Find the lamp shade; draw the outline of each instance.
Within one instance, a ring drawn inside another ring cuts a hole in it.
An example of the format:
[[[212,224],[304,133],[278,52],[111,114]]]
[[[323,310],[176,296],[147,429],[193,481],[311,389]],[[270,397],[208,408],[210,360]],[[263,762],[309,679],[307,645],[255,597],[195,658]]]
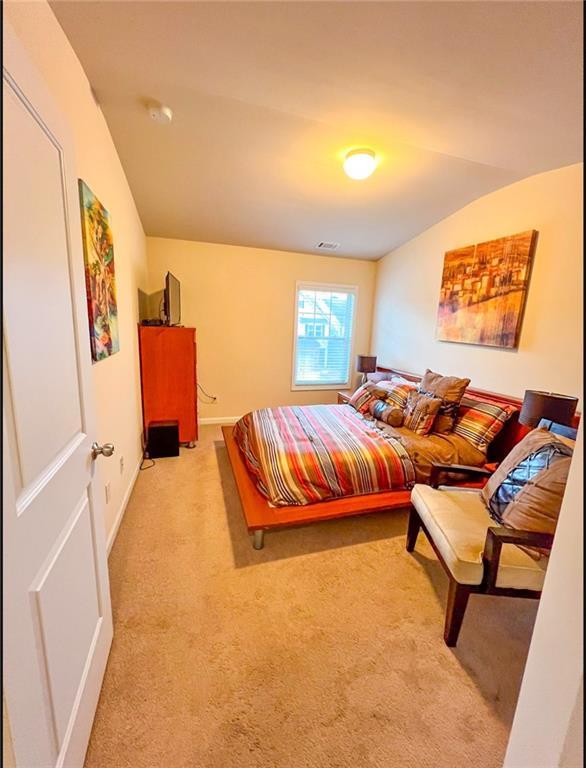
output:
[[[531,390],[526,390],[518,422],[527,426],[535,427],[543,418],[560,424],[571,425],[577,406],[578,400],[577,398],[561,394]]]
[[[371,373],[376,371],[376,363],[377,359],[376,356],[361,355],[357,355],[356,364],[356,368],[358,372],[363,373]]]

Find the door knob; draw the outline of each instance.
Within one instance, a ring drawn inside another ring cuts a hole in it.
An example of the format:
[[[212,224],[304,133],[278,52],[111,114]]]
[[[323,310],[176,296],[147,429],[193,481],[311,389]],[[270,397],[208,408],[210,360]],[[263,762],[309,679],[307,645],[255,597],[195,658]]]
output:
[[[99,455],[103,455],[105,457],[110,457],[114,452],[114,445],[110,443],[106,443],[101,447],[96,441],[91,445],[92,457],[95,460]]]

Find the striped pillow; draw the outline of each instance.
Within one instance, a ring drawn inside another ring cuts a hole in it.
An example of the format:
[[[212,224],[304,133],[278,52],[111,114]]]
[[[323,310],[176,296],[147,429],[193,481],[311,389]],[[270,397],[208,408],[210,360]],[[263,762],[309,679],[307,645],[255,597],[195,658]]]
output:
[[[384,398],[385,394],[380,388],[380,384],[375,384],[367,382],[363,385],[362,385],[353,393],[348,402],[352,406],[361,414],[365,414],[369,412],[369,407],[371,403]]]
[[[384,381],[378,382],[377,387],[385,393],[380,396],[390,405],[403,410],[405,409],[410,392],[417,390],[417,385],[401,377],[397,376],[388,381]]]
[[[453,433],[459,435],[480,451],[486,452],[488,446],[501,430],[505,423],[518,408],[512,405],[499,404],[493,401],[467,397],[463,397],[461,401],[457,419],[454,424]]]

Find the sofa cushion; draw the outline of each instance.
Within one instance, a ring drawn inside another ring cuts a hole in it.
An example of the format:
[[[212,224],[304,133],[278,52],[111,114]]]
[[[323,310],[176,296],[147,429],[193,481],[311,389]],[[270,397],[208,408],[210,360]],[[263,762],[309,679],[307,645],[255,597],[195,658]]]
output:
[[[427,369],[418,387],[418,391],[441,399],[442,403],[434,424],[433,431],[440,434],[448,433],[452,431],[460,403],[466,388],[470,383],[470,378],[459,378],[451,376],[444,376],[431,370]]]
[[[484,572],[482,557],[488,528],[495,525],[489,514],[479,491],[474,489],[445,488],[437,489],[417,483],[412,490],[411,500],[420,517],[452,575],[460,584],[477,585],[481,583]],[[502,546],[499,569],[496,581],[496,587],[520,589],[542,590],[548,559],[544,558],[536,560],[516,545],[507,543]]]

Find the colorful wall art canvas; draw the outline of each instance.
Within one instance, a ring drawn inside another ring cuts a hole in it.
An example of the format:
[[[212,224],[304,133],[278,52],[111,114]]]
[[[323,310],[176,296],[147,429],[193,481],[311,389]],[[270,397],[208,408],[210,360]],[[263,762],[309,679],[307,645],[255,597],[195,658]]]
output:
[[[80,178],[79,187],[88,312],[91,350],[93,363],[104,359],[119,351],[119,339],[113,242],[108,212],[84,182]]]
[[[447,341],[510,348],[517,348],[531,267],[537,238],[535,229],[525,232],[450,251],[445,254],[440,295],[437,328],[437,339]]]

